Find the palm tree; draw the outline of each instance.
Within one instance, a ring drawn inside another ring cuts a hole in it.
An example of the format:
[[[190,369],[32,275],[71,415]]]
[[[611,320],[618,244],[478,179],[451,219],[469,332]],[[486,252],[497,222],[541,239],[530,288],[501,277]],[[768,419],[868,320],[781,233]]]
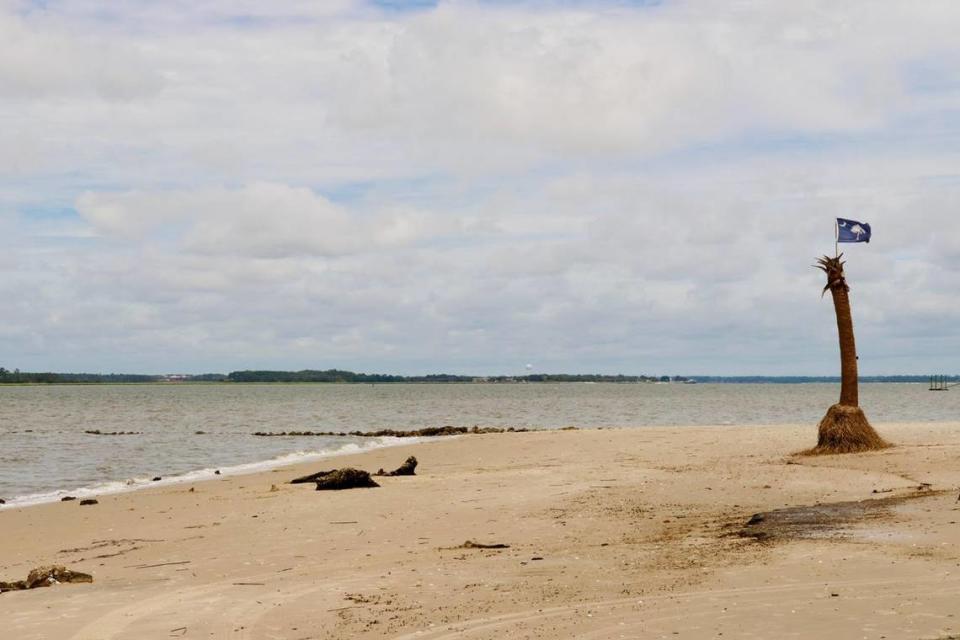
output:
[[[872,427],[859,405],[858,390],[858,366],[848,287],[843,269],[842,253],[833,258],[826,256],[819,258],[817,266],[826,273],[827,281],[822,293],[830,290],[833,299],[837,321],[841,362],[841,391],[839,403],[831,406],[818,426],[818,446],[804,453],[811,454],[847,453],[882,449],[890,446]]]

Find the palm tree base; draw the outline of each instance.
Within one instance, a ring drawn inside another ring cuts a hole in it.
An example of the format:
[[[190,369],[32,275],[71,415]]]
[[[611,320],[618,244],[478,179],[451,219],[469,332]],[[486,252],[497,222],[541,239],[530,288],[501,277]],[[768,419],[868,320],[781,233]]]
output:
[[[860,407],[840,404],[835,404],[829,408],[826,414],[819,424],[818,433],[818,443],[815,448],[802,452],[802,455],[815,455],[849,453],[879,450],[892,446],[878,435],[871,425]]]

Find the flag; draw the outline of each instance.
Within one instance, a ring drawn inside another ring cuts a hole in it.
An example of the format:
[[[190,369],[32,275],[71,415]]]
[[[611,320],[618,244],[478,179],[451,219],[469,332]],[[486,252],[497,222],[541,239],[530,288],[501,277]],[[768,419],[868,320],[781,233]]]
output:
[[[871,226],[867,223],[863,223],[853,220],[841,218],[837,218],[837,241],[841,243],[850,243],[865,242],[869,243],[871,236]]]

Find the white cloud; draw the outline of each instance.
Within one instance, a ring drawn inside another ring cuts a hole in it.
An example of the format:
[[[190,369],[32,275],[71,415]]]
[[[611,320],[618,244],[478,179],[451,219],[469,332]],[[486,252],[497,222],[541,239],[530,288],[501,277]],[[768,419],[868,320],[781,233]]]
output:
[[[52,100],[70,98],[96,97],[108,101],[128,101],[153,97],[162,89],[162,79],[138,48],[123,41],[114,41],[91,35],[78,34],[65,28],[50,29],[37,27],[28,21],[0,11],[0,95],[0,99],[11,102],[18,100]]]
[[[910,96],[904,83],[913,63],[958,58],[951,27],[959,18],[954,3],[930,2],[918,11],[912,3],[817,3],[794,8],[784,4],[671,3],[657,8],[592,10],[447,2],[432,11],[383,16],[344,2],[317,13],[298,1],[234,7],[229,3],[111,3],[110,20],[98,20],[103,4],[72,1],[23,17],[1,12],[0,91],[33,103],[9,102],[0,111],[12,125],[0,137],[0,166],[16,165],[24,151],[44,157],[30,164],[58,172],[84,167],[103,179],[140,187],[187,182],[194,171],[232,182],[262,180],[313,184],[440,171],[514,171],[558,156],[564,159],[675,150],[752,133],[815,134],[871,131],[930,107],[956,105],[958,95]],[[270,21],[242,24],[250,16]]]
[[[300,255],[332,256],[359,253],[379,248],[403,246],[458,230],[458,221],[433,218],[413,210],[395,210],[376,213],[349,212],[309,189],[271,183],[255,183],[239,189],[212,188],[184,191],[109,193],[84,193],[77,201],[76,210],[102,234],[144,242],[153,235],[174,243],[174,247],[187,253],[216,254],[258,257],[286,257]]]
[[[905,62],[954,49],[951,25],[960,17],[954,4],[937,3],[917,12],[911,3],[888,3],[883,11],[865,12],[865,3],[820,3],[814,8],[765,3],[735,5],[683,3],[647,10],[589,11],[584,9],[547,11],[518,7],[492,9],[475,4],[452,3],[388,27],[376,24],[357,25],[336,66],[307,71],[307,77],[328,85],[331,118],[345,126],[475,144],[490,137],[506,145],[530,145],[549,152],[582,153],[657,151],[738,135],[744,131],[829,132],[859,131],[878,126],[912,108],[903,86]]]
[[[955,39],[960,10],[954,2],[670,3],[640,9],[621,4],[444,2],[434,10],[382,12],[360,2],[101,2],[66,0],[41,9],[22,2],[0,5],[0,160],[0,294],[7,308],[0,348],[22,368],[225,369],[248,366],[339,366],[386,370],[502,371],[514,360],[569,370],[663,371],[676,364],[699,371],[782,372],[831,372],[835,357],[829,305],[819,301],[819,275],[807,265],[829,246],[832,216],[863,217],[875,225],[875,243],[851,249],[855,307],[862,342],[878,345],[864,369],[932,363],[930,354],[911,354],[909,336],[949,339],[960,310],[947,292],[960,263],[956,167],[960,89],[952,70],[960,55]]]

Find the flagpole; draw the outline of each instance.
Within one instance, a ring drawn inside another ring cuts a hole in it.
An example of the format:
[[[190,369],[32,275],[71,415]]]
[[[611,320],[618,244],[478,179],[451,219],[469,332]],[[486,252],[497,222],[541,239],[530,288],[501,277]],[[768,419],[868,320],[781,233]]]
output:
[[[835,218],[835,257],[839,257],[838,243],[839,237],[839,225],[837,220]]]

